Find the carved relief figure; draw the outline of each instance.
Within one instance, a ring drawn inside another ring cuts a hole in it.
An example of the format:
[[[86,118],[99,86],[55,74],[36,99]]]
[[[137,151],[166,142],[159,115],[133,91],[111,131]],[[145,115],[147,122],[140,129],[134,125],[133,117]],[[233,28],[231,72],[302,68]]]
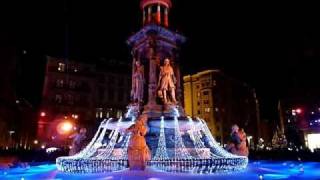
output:
[[[142,115],[136,122],[136,123],[129,128],[128,127],[127,132],[131,132],[132,134],[129,143],[128,150],[128,154],[129,166],[131,170],[144,170],[146,166],[147,161],[151,160],[151,156],[150,151],[146,143],[145,136],[147,132],[146,123],[148,119],[147,115]]]
[[[164,61],[164,65],[160,67],[160,73],[159,77],[158,86],[159,91],[158,92],[158,96],[163,99],[164,104],[172,103],[175,104],[177,103],[175,95],[175,89],[176,79],[172,66],[170,65],[170,61],[167,57]],[[168,98],[168,91],[170,94],[170,98]]]
[[[132,86],[131,95],[133,102],[137,102],[139,103],[143,101],[144,85],[144,68],[141,64],[140,61],[135,61],[134,66],[132,80]]]

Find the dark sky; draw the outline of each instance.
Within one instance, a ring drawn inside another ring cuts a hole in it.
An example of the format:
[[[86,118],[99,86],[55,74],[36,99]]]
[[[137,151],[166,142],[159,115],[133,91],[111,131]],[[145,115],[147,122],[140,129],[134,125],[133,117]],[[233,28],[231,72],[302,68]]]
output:
[[[248,4],[241,2],[234,4],[230,2],[220,3],[202,1],[180,0],[173,0],[174,7],[172,10],[170,20],[172,29],[177,30],[187,37],[188,41],[181,56],[184,74],[193,73],[203,69],[218,68],[237,79],[244,81],[255,88],[260,101],[263,118],[277,118],[277,99],[299,95],[317,97],[317,92],[320,88],[319,71],[320,60],[319,29],[315,28],[319,21],[317,12],[311,5],[293,4]],[[129,50],[125,43],[126,39],[141,27],[141,13],[139,7],[139,0],[112,1],[108,0],[79,2],[79,1],[46,0],[38,2],[27,2],[12,1],[11,4],[2,6],[4,15],[2,25],[12,36],[19,51],[27,50],[27,55],[21,55],[20,62],[20,81],[25,83],[27,79],[33,79],[39,88],[24,87],[21,94],[36,105],[40,100],[44,61],[44,55],[61,56],[67,55],[75,59],[84,59],[88,61],[98,57],[113,58],[124,61],[130,61]],[[66,34],[66,24],[68,24],[68,30]],[[310,48],[316,50],[311,52]]]

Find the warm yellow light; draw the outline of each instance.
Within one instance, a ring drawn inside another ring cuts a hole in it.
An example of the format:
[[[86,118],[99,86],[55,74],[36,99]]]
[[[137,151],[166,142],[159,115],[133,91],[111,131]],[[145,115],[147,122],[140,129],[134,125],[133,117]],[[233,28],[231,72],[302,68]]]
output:
[[[34,142],[34,144],[38,144],[38,140],[34,140],[33,144]]]
[[[320,140],[320,134],[308,134],[307,137],[307,143],[308,141],[307,145],[309,149],[313,152],[315,149],[320,148],[320,143],[319,138]]]
[[[72,125],[70,122],[65,122],[64,124],[63,122],[62,129],[63,131],[67,131],[66,132],[71,130],[73,126]]]
[[[68,134],[72,131],[74,127],[72,123],[68,121],[64,121],[60,123],[59,123],[57,127],[57,130],[59,134]]]

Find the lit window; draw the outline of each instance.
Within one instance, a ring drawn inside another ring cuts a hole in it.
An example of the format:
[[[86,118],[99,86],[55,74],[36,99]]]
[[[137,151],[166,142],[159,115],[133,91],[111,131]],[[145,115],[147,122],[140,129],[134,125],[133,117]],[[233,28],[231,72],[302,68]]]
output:
[[[69,94],[70,95],[67,95],[68,104],[71,105],[75,104],[74,103],[74,97],[73,96]]]
[[[205,108],[205,112],[208,113],[210,113],[210,108]]]
[[[76,82],[72,80],[71,80],[69,84],[70,89],[75,89],[76,85]]]
[[[307,136],[307,140],[308,144],[307,145],[308,147],[312,152],[316,149],[320,148],[320,144],[319,137],[320,139],[320,134],[308,134]]]
[[[59,63],[58,66],[58,71],[61,72],[65,72],[65,64],[63,63]]]
[[[117,112],[117,118],[120,118],[122,115],[122,113],[119,109]]]
[[[64,86],[64,80],[60,79],[59,79],[57,80],[56,81],[56,87],[61,88]]]
[[[60,103],[62,103],[62,95],[58,94],[56,94],[55,98],[55,102]]]

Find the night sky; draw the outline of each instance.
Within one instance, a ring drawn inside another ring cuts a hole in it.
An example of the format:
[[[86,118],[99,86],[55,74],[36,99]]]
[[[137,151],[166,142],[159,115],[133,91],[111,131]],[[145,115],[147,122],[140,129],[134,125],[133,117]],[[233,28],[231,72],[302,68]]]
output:
[[[317,99],[320,86],[319,74],[320,56],[320,46],[319,29],[315,27],[319,21],[316,9],[300,4],[249,4],[245,4],[241,1],[235,4],[215,2],[182,0],[173,0],[174,7],[170,13],[171,29],[179,31],[189,39],[181,55],[183,73],[187,74],[210,68],[222,69],[228,75],[245,82],[256,89],[260,102],[263,119],[277,119],[277,99],[299,96]],[[100,57],[110,58],[130,62],[129,49],[125,43],[126,39],[141,27],[141,12],[139,8],[139,0],[113,1],[108,0],[84,2],[74,1],[47,0],[39,2],[27,2],[12,1],[11,4],[1,6],[2,17],[1,34],[10,34],[10,40],[18,50],[19,56],[18,94],[24,97],[36,106],[39,105],[43,78],[45,55],[58,56],[67,56],[73,59],[88,61]],[[36,86],[27,86],[31,78]],[[22,50],[26,50],[27,54],[23,54]]]

